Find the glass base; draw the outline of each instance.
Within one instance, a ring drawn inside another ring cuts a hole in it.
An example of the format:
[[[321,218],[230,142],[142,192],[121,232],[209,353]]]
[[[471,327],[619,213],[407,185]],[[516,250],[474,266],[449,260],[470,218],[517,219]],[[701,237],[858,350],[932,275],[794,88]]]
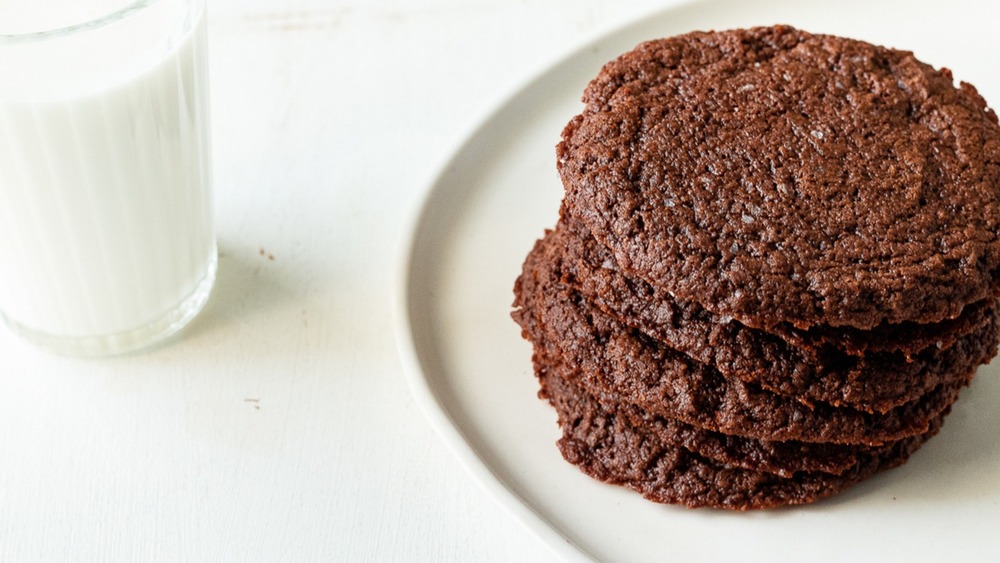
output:
[[[112,335],[83,337],[54,335],[33,330],[22,325],[0,312],[0,316],[13,331],[27,340],[60,354],[87,357],[100,357],[124,354],[148,347],[175,334],[187,325],[203,308],[207,302],[216,278],[218,262],[217,254],[213,253],[206,275],[199,283],[191,294],[175,307],[145,326]]]

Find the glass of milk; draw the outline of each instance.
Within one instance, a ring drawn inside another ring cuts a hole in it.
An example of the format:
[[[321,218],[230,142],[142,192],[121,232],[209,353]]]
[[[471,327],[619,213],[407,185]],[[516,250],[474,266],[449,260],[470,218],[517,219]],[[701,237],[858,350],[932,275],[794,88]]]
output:
[[[32,341],[66,354],[97,356],[124,353],[144,347],[177,332],[203,308],[214,282],[217,258],[212,212],[205,16],[205,0],[0,0],[0,314],[13,330]]]

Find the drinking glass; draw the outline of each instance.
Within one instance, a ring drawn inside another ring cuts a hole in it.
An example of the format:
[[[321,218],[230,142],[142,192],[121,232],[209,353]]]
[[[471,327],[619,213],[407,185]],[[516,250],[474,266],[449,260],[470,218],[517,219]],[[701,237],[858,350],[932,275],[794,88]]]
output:
[[[130,352],[166,338],[186,325],[205,305],[214,282],[217,260],[212,208],[205,9],[205,0],[48,0],[44,2],[0,0],[0,217],[0,315],[13,330],[32,341],[62,353],[95,356]]]

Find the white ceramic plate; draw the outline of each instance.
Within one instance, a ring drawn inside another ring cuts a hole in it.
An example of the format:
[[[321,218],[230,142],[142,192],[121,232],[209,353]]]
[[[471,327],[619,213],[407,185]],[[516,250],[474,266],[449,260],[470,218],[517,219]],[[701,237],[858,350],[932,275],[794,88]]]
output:
[[[739,514],[656,505],[632,492],[593,481],[562,460],[554,444],[559,435],[553,411],[535,396],[537,386],[530,367],[530,348],[509,316],[512,284],[533,241],[555,223],[562,190],[555,171],[554,148],[563,125],[580,109],[579,94],[603,63],[642,40],[700,29],[788,23],[810,31],[840,34],[907,49],[934,66],[950,66],[957,77],[976,84],[987,99],[1000,107],[1000,75],[998,68],[1000,6],[984,3],[843,0],[829,3],[771,0],[763,2],[713,1],[690,4],[649,17],[585,45],[516,92],[466,140],[429,188],[425,203],[415,215],[402,261],[397,299],[397,325],[400,348],[414,394],[442,437],[476,478],[509,510],[557,551],[567,556],[622,561],[678,560],[809,561],[937,560],[982,561],[1000,552],[1000,418],[1000,364],[984,367],[950,416],[942,432],[903,467],[878,476],[834,498],[808,507]]]

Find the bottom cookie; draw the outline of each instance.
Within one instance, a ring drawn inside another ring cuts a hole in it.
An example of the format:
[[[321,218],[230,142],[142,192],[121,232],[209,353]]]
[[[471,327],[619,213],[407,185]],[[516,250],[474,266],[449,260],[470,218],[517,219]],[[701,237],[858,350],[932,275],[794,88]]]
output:
[[[761,509],[810,503],[842,491],[880,471],[900,465],[929,438],[939,430],[943,416],[936,418],[926,433],[901,440],[885,448],[859,453],[854,464],[839,474],[816,472],[799,472],[789,476],[737,467],[701,456],[684,447],[666,443],[651,428],[633,424],[631,419],[599,401],[551,370],[541,369],[536,372],[542,384],[541,395],[555,407],[563,434],[558,444],[564,458],[595,479],[635,490],[651,501],[692,507],[712,507],[736,510]]]

